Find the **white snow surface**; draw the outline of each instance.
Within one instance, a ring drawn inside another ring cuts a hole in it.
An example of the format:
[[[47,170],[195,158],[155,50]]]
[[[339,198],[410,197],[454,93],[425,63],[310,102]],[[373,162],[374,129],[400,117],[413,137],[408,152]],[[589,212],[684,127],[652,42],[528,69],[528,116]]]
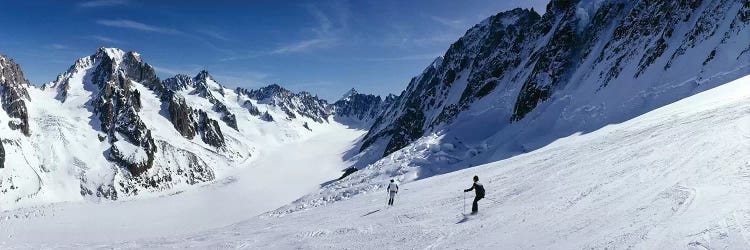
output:
[[[92,238],[75,230],[88,230],[89,226],[71,226],[66,239],[56,242],[39,236],[23,238],[19,231],[32,232],[37,228],[48,228],[51,220],[38,218],[64,216],[65,206],[54,206],[42,209],[46,214],[36,215],[32,210],[26,218],[3,219],[2,229],[16,232],[1,241],[0,248],[16,247],[73,248],[125,248],[140,249],[183,248],[211,249],[226,248],[251,249],[375,249],[690,249],[750,249],[750,129],[750,75],[652,111],[620,124],[612,124],[585,134],[578,133],[559,139],[540,149],[500,161],[409,182],[407,167],[398,164],[400,158],[417,158],[426,151],[450,152],[452,145],[435,143],[441,136],[428,137],[359,172],[381,178],[371,180],[371,189],[316,206],[290,209],[326,192],[313,194],[290,205],[229,226],[176,236],[155,236],[150,239],[128,239],[129,232],[123,235],[114,233],[102,243],[85,243]],[[469,208],[473,194],[466,195],[462,190],[469,187],[473,175],[479,175],[487,190],[487,198],[480,202],[480,215],[465,217],[461,212]],[[168,198],[197,205],[191,197],[202,192],[186,193],[162,199],[144,200],[143,205],[121,204],[141,208],[147,204],[162,209],[181,209],[161,203]],[[403,181],[394,207],[386,208],[386,194],[383,188],[392,175]],[[169,226],[177,233],[193,224],[191,219],[183,219]],[[140,211],[122,209],[115,217],[136,218]],[[80,215],[96,209],[80,207],[74,212]],[[299,154],[321,156],[325,154],[303,150]],[[288,184],[290,180],[282,178],[269,183]],[[347,180],[325,187],[330,191]],[[188,218],[200,219],[214,213],[207,213]],[[92,221],[93,226],[105,225],[110,222]],[[300,155],[294,162],[311,159]],[[269,184],[264,190],[274,190],[274,184]],[[424,161],[440,161],[440,158],[428,158]],[[274,163],[281,158],[269,157]],[[160,209],[149,209],[147,214]]]
[[[319,123],[300,115],[295,119],[278,119],[274,122],[266,122],[251,114],[241,105],[250,100],[262,111],[268,111],[273,117],[286,117],[285,112],[270,105],[258,103],[223,87],[212,79],[207,79],[208,93],[226,105],[227,109],[236,115],[238,131],[223,122],[218,122],[225,139],[226,147],[216,148],[203,142],[199,135],[190,140],[180,135],[168,118],[167,108],[155,93],[138,82],[132,82],[132,87],[141,93],[142,106],[138,114],[152,134],[158,149],[151,169],[147,171],[146,176],[162,176],[182,170],[185,174],[171,174],[171,179],[158,188],[140,190],[137,194],[123,192],[122,183],[129,184],[129,172],[106,159],[110,145],[103,137],[107,135],[100,131],[99,117],[93,113],[91,103],[98,95],[98,87],[91,80],[92,74],[100,62],[99,56],[108,56],[120,67],[127,66],[122,63],[126,55],[133,55],[140,61],[140,54],[113,48],[102,48],[103,53],[81,58],[54,81],[41,88],[28,87],[31,102],[27,102],[31,135],[27,138],[6,126],[0,126],[0,132],[6,152],[6,168],[0,170],[0,184],[3,192],[0,196],[0,211],[25,208],[57,202],[98,201],[105,198],[98,197],[101,189],[106,193],[116,189],[120,191],[117,200],[134,200],[165,195],[174,192],[194,189],[193,184],[228,178],[235,169],[245,167],[262,155],[274,152],[280,147],[292,143],[299,143],[331,130],[343,130],[344,126],[335,122]],[[221,121],[221,114],[213,111],[213,105],[205,98],[191,92],[192,88],[180,93],[192,108],[206,111],[210,118]],[[118,140],[114,145],[130,162],[145,162],[147,157],[144,150],[124,140]],[[195,180],[187,178],[192,174],[196,164],[204,165],[203,176]],[[10,118],[0,110],[0,120],[7,122]],[[340,173],[328,174],[328,180],[338,177]],[[348,167],[341,165],[338,170]]]
[[[342,156],[365,131],[349,129],[342,125],[333,124],[322,128],[317,134],[309,138],[264,151],[254,160],[223,174],[221,179],[184,191],[176,191],[156,197],[118,202],[72,202],[41,205],[0,212],[0,249],[17,248],[35,248],[60,247],[64,248],[93,247],[103,243],[126,240],[139,240],[197,232],[228,225],[245,220],[293,201],[303,195],[316,190],[324,183],[340,176],[345,163]]]
[[[163,247],[279,249],[300,248],[371,249],[375,248],[426,249],[750,249],[748,228],[750,222],[750,75],[659,109],[620,124],[613,124],[587,134],[575,134],[558,140],[538,150],[501,161],[403,184],[394,208],[385,208],[386,196],[382,188],[342,201],[289,213],[281,209],[229,227],[181,237],[141,242],[123,242],[120,246],[136,248]],[[462,217],[464,203],[469,207],[472,194],[465,198],[462,189],[470,187],[472,175],[479,175],[487,190],[487,199],[480,201],[480,216]]]

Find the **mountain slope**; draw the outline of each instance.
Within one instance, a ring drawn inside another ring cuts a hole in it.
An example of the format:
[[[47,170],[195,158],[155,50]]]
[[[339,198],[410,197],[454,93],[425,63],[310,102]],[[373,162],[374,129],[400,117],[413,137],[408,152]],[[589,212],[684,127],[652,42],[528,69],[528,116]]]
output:
[[[385,209],[386,196],[382,189],[373,189],[372,193],[296,213],[286,213],[284,208],[229,227],[173,238],[123,242],[117,246],[169,248],[297,248],[326,249],[330,248],[365,249],[375,248],[484,249],[743,249],[749,248],[750,200],[750,142],[750,75],[655,110],[620,124],[610,125],[586,134],[575,134],[558,140],[538,150],[500,161],[401,185],[394,207]],[[464,196],[462,189],[470,187],[472,175],[479,175],[487,190],[487,198],[480,202],[480,215],[464,218],[461,214],[465,202],[470,203],[472,195]],[[384,186],[388,179],[380,177],[379,184]],[[417,146],[429,152],[428,145]]]
[[[294,93],[276,85],[256,90],[228,89],[219,83],[205,70],[192,77],[180,75],[161,81],[152,68],[136,51],[127,52],[114,48],[100,48],[93,55],[81,58],[55,80],[39,88],[29,85],[18,65],[4,56],[0,57],[0,99],[4,107],[0,114],[0,122],[8,124],[0,127],[0,179],[0,210],[52,202],[107,199],[111,200],[134,199],[160,195],[166,192],[189,189],[194,185],[227,178],[226,173],[255,159],[257,155],[285,144],[299,141],[339,125],[328,119],[334,113],[328,102],[308,93]]]
[[[465,152],[485,144],[495,147],[504,147],[506,152],[528,152],[551,142],[555,139],[579,131],[592,131],[608,124],[621,122],[659,107],[741,76],[750,72],[750,3],[746,1],[718,0],[702,1],[571,1],[553,0],[548,5],[545,14],[541,16],[532,10],[517,9],[497,14],[476,25],[450,47],[443,57],[437,59],[410,83],[399,99],[377,118],[363,142],[362,151],[379,156],[386,156],[431,133],[444,133],[451,143],[467,145]],[[460,131],[473,130],[471,136]],[[491,142],[484,139],[491,137],[497,138]]]
[[[623,122],[662,106],[715,87],[750,73],[750,40],[750,32],[743,32],[750,21],[745,14],[750,8],[745,2],[721,1],[691,2],[655,1],[552,1],[543,17],[530,10],[517,9],[495,15],[472,28],[447,51],[445,57],[436,59],[421,75],[415,77],[396,101],[382,112],[361,142],[361,153],[356,156],[358,171],[337,182],[324,186],[320,191],[301,198],[299,203],[284,209],[292,212],[349,198],[381,188],[382,182],[393,178],[405,183],[496,161],[534,151],[569,135],[596,131],[606,126]],[[674,60],[667,56],[656,57],[652,63],[641,64],[639,57],[665,33],[672,34],[664,54],[676,53],[680,44],[695,42],[695,47],[689,46]],[[549,88],[549,98],[543,98],[520,119],[515,119],[518,101],[535,95],[523,90],[531,78],[538,87]],[[687,33],[698,23],[710,22],[716,30],[701,36]],[[631,49],[627,56],[609,62],[607,55],[619,53],[626,49]],[[619,76],[605,79],[615,65]],[[644,27],[659,27],[659,34],[643,30]],[[575,36],[571,44],[565,45],[565,35]],[[670,19],[675,12],[685,16],[676,21]],[[553,78],[543,77],[555,72],[561,73]],[[703,60],[709,54],[715,54],[712,60]],[[491,75],[494,69],[507,73]],[[492,89],[484,89],[485,84],[492,84]],[[501,63],[509,58],[513,64]],[[607,44],[618,40],[617,46]],[[671,59],[672,66],[664,67]],[[661,22],[661,17],[671,21]]]

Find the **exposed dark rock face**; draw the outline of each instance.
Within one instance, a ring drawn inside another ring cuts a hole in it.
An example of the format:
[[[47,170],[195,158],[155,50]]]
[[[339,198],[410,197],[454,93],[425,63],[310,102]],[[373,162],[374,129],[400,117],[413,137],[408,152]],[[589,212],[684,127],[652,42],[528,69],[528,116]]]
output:
[[[260,117],[261,120],[268,122],[273,122],[274,120],[274,118],[267,112],[269,111],[265,111]]]
[[[201,110],[198,110],[198,128],[201,133],[201,137],[204,142],[212,146],[217,147],[224,147],[225,143],[224,137],[217,121],[209,118],[205,112]]]
[[[243,103],[243,107],[245,107],[251,115],[256,116],[260,116],[261,114],[260,110],[254,105],[253,105],[251,101],[246,101]]]
[[[152,167],[157,149],[150,131],[141,119],[138,113],[142,107],[141,93],[133,86],[133,82],[139,82],[151,88],[158,88],[161,84],[152,67],[142,61],[141,56],[135,52],[124,52],[118,49],[99,48],[94,55],[80,59],[65,73],[58,76],[57,80],[43,87],[46,88],[57,88],[58,92],[57,99],[64,103],[67,99],[72,75],[81,72],[90,68],[90,82],[91,86],[94,96],[90,103],[92,112],[99,121],[99,128],[103,133],[100,138],[108,141],[111,145],[108,155],[110,159],[128,170],[132,175],[137,176],[145,172]],[[100,190],[103,195],[108,195],[107,190]]]
[[[573,0],[552,0],[543,16],[532,10],[515,9],[494,15],[470,29],[448,49],[443,57],[437,59],[419,75],[411,80],[406,90],[378,116],[364,139],[361,151],[382,139],[387,145],[384,155],[390,154],[427,133],[450,126],[459,115],[488,96],[497,99],[494,103],[508,109],[498,114],[498,119],[506,120],[504,127],[526,119],[529,114],[541,112],[539,104],[552,105],[547,101],[566,88],[577,87],[583,81],[600,83],[592,92],[598,92],[615,82],[637,82],[650,72],[652,76],[669,72],[676,62],[697,69],[695,75],[712,70],[710,63],[723,54],[725,62],[740,60],[750,54],[750,45],[739,45],[748,49],[737,51],[733,43],[741,43],[750,21],[750,5],[745,1],[719,0],[657,1],[602,1],[595,4]],[[690,53],[705,53],[698,61],[685,57]],[[728,58],[729,53],[737,58]]]
[[[173,77],[163,80],[164,89],[168,89],[174,91],[184,90],[188,88],[193,86],[193,80],[190,76],[182,74],[178,74]]]
[[[306,121],[303,125],[304,128],[310,131],[312,131],[312,129],[310,128],[308,123]]]
[[[28,114],[26,102],[30,100],[27,90],[29,83],[24,77],[23,73],[19,65],[12,60],[3,55],[0,55],[0,98],[2,109],[14,120],[8,121],[8,126],[14,130],[19,130],[26,136],[30,136]]]
[[[0,141],[0,168],[4,168],[5,156],[5,152],[4,147],[2,143],[2,141]]]
[[[355,89],[351,89],[346,96],[340,100],[333,103],[333,108],[337,117],[347,117],[361,121],[370,121],[375,119],[382,111],[383,99],[379,96],[358,93]]]
[[[230,127],[236,130],[238,130],[236,118],[236,116],[229,111],[226,106],[222,103],[218,101],[214,103],[213,110],[217,112],[222,114],[221,120]]]
[[[148,64],[143,62],[140,54],[131,51],[131,52],[125,54],[122,63],[121,67],[124,71],[127,76],[132,80],[140,83],[149,88],[153,88],[161,85],[161,81],[157,76],[155,71],[153,67]]]
[[[330,105],[324,100],[307,92],[294,93],[276,84],[274,84],[255,90],[247,90],[239,88],[237,90],[238,94],[242,94],[261,103],[273,105],[278,107],[287,114],[287,119],[295,119],[297,114],[311,119],[319,123],[327,122],[332,112]]]
[[[171,121],[177,131],[183,136],[188,139],[193,139],[197,131],[197,123],[194,119],[194,112],[192,108],[186,104],[184,98],[178,95],[174,95],[170,100],[169,107],[169,112]]]
[[[358,169],[354,167],[350,167],[346,169],[343,172],[342,176],[337,179],[337,180],[341,180],[350,175],[358,171]]]
[[[206,71],[202,69],[193,79],[193,84],[194,88],[195,88],[191,94],[195,94],[205,98],[209,100],[213,103],[216,101],[216,97],[211,93],[211,89],[217,92],[222,96],[224,96],[224,89],[213,80],[212,76]],[[212,84],[211,81],[214,81]]]
[[[205,143],[215,147],[221,147],[225,145],[223,134],[217,121],[209,118],[206,112],[202,110],[195,110],[185,103],[185,99],[178,94],[174,94],[169,103],[169,112],[171,121],[176,130],[180,132],[181,135],[188,139],[193,139],[196,134],[200,133],[202,139]]]
[[[109,75],[110,79],[101,85],[99,96],[93,103],[94,111],[99,117],[101,124],[101,130],[105,132],[108,136],[110,143],[115,143],[120,137],[130,143],[143,149],[147,155],[146,159],[128,157],[129,152],[124,152],[114,144],[110,151],[110,157],[121,165],[127,167],[130,172],[136,176],[146,171],[152,166],[156,149],[150,130],[146,126],[141,119],[138,114],[140,107],[140,101],[138,92],[133,90],[131,80],[121,71],[115,75]],[[98,72],[101,74],[107,74],[104,72]]]
[[[225,95],[223,87],[217,83],[207,71],[203,70],[198,73],[195,77],[191,78],[185,75],[179,74],[174,77],[166,79],[160,84],[164,86],[157,89],[165,89],[162,92],[162,100],[169,100],[174,93],[185,90],[189,90],[188,95],[195,95],[206,99],[213,104],[212,109],[222,115],[221,120],[230,127],[238,131],[236,116],[229,111],[224,103],[214,96],[214,92],[222,96]]]

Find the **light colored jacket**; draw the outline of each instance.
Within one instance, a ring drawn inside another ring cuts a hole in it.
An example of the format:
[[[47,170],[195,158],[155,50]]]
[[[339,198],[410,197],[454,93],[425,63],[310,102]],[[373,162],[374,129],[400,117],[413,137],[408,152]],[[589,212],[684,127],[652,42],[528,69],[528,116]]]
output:
[[[398,185],[395,183],[390,183],[388,186],[387,190],[390,192],[398,192]]]

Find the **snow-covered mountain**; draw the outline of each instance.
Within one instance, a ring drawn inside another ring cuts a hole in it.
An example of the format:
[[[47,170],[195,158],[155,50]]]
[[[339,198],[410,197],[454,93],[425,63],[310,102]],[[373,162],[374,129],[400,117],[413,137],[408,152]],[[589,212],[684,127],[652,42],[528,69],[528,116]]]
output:
[[[26,89],[30,84],[24,77],[19,65],[4,55],[0,54],[0,102],[4,113],[0,113],[0,123],[7,121],[8,127],[12,130],[20,130],[21,133],[28,136],[29,135],[28,114],[26,104],[30,98]],[[5,151],[2,140],[0,140],[0,168],[4,168],[5,158]]]
[[[192,185],[208,182],[223,177],[223,173],[253,159],[260,151],[312,136],[319,127],[330,126],[333,107],[324,100],[305,92],[294,93],[275,84],[258,90],[229,89],[220,84],[205,70],[192,77],[180,75],[161,81],[156,75],[152,66],[145,62],[140,54],[113,48],[100,48],[93,55],[79,59],[55,80],[38,88],[26,82],[19,66],[4,56],[0,57],[0,91],[3,110],[0,114],[0,121],[7,125],[0,126],[0,163],[4,162],[5,169],[0,175],[1,202],[3,209],[30,204],[95,198],[122,199],[169,190],[180,190]]]
[[[156,216],[158,222],[138,224],[121,236],[112,234],[131,224],[120,222],[122,217],[139,221],[141,216],[152,216],[152,207],[165,207],[172,204],[202,204],[206,200],[187,195],[167,197],[172,201],[164,204],[162,199],[141,200],[139,204],[121,203],[102,208],[81,206],[47,208],[2,214],[12,218],[3,222],[0,232],[14,236],[0,242],[0,247],[67,249],[71,248],[176,249],[190,248],[211,249],[466,249],[748,249],[750,233],[750,108],[750,75],[657,109],[619,124],[613,124],[592,132],[569,135],[532,152],[496,162],[402,184],[393,207],[386,206],[386,193],[373,187],[371,192],[324,206],[306,207],[304,212],[289,212],[289,208],[306,203],[301,200],[283,208],[221,227],[185,234],[161,236],[195,226],[192,220],[215,215],[214,210],[173,221]],[[486,197],[479,202],[479,215],[463,216],[463,212],[470,209],[473,194],[461,192],[470,186],[473,175],[478,175],[486,190]],[[66,228],[66,223],[85,221],[94,213],[101,219],[102,210],[120,212],[111,220],[92,220],[91,226]],[[412,143],[414,157],[419,157],[440,142],[439,138]],[[400,168],[397,157],[407,157],[406,152],[399,150],[385,167],[361,170],[374,172]],[[131,236],[153,227],[161,228],[145,239]],[[227,194],[209,189],[211,197]],[[380,176],[379,184],[388,183],[387,176]],[[319,152],[299,152],[317,157]],[[49,234],[57,228],[64,234]],[[163,220],[174,223],[165,228]],[[106,229],[101,233],[90,227]]]
[[[420,74],[412,79],[401,95],[378,116],[362,141],[357,165],[360,170],[305,197],[286,210],[294,211],[347,198],[379,188],[391,178],[407,182],[500,160],[533,151],[571,134],[592,132],[608,125],[620,123],[670,103],[720,85],[750,73],[750,3],[746,1],[716,0],[706,1],[564,1],[552,0],[543,16],[531,9],[515,9],[497,14],[474,26]]]
[[[345,123],[357,123],[360,125],[370,126],[373,121],[382,113],[384,109],[391,105],[397,98],[397,96],[390,94],[384,99],[379,96],[359,93],[356,89],[352,88],[339,100],[333,103],[333,108],[338,119]]]
[[[238,93],[255,100],[262,104],[266,104],[281,109],[286,115],[285,119],[289,120],[297,118],[297,114],[320,123],[327,122],[332,113],[330,106],[327,101],[319,98],[307,92],[294,93],[276,84],[273,84],[266,87],[261,88],[257,90],[247,90],[239,88],[235,91]],[[247,105],[249,110],[254,110],[251,105]]]
[[[364,140],[361,150],[382,156],[388,155],[431,133],[442,133],[454,143],[502,147],[506,151],[527,152],[545,145],[555,139],[579,131],[592,131],[607,124],[620,122],[750,72],[750,5],[747,1],[725,0],[695,1],[564,1],[552,0],[542,16],[532,9],[516,9],[494,15],[473,27],[411,82],[396,103],[379,116]],[[496,141],[484,140],[491,137]],[[471,134],[461,132],[471,130]]]

